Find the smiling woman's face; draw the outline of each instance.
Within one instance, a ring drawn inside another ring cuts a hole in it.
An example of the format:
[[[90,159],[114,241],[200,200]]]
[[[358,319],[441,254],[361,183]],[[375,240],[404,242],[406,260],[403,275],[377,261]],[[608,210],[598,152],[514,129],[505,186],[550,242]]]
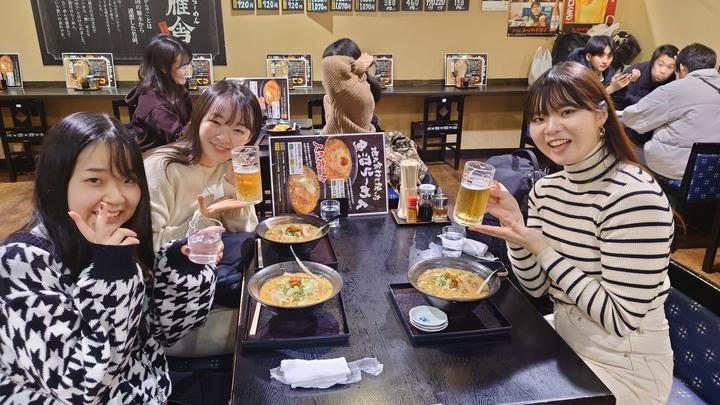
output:
[[[567,165],[579,162],[593,150],[600,141],[600,130],[607,118],[607,110],[593,111],[582,109],[572,106],[564,106],[556,110],[552,110],[547,114],[539,114],[533,117],[530,124],[530,133],[533,140],[539,149],[555,163],[561,165]]]
[[[252,137],[251,131],[239,122],[227,124],[233,111],[227,103],[223,103],[217,107],[213,106],[205,116],[202,121],[199,127],[199,134],[201,150],[200,164],[207,166],[215,166],[230,159],[230,152],[232,148],[246,145]]]

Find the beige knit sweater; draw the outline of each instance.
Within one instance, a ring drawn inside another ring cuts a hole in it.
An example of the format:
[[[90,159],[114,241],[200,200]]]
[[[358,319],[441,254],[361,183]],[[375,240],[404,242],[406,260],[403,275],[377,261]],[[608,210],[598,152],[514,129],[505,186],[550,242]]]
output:
[[[371,120],[374,112],[375,104],[365,72],[364,65],[348,56],[330,56],[322,59],[321,64],[322,83],[325,90],[324,105],[326,117],[326,126],[322,129],[322,134],[359,133],[375,132]]]

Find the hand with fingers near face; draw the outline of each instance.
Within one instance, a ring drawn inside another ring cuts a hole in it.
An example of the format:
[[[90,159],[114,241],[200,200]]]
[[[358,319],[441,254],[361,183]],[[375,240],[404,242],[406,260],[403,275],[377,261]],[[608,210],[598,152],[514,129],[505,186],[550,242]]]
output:
[[[208,218],[217,219],[219,218],[221,213],[230,210],[247,207],[247,203],[229,197],[218,201],[207,207],[206,198],[204,195],[198,195],[197,199],[198,203],[198,209],[200,214]]]
[[[101,202],[98,209],[97,217],[93,228],[85,222],[79,214],[73,211],[69,211],[68,214],[75,223],[78,229],[88,242],[99,245],[112,245],[116,246],[129,245],[137,245],[140,243],[135,232],[129,229],[120,227],[121,224],[108,223],[109,216],[106,202]]]

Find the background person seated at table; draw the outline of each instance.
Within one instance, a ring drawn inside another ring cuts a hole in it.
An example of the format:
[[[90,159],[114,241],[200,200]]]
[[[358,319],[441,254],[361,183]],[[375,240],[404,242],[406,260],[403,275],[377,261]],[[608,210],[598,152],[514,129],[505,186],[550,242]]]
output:
[[[590,69],[597,75],[605,87],[607,92],[611,94],[627,86],[633,81],[637,79],[640,75],[640,71],[634,70],[629,74],[614,74],[616,73],[612,66],[615,50],[615,45],[611,37],[604,35],[600,35],[591,37],[583,48],[578,48],[571,52],[568,57],[568,61],[578,62]]]
[[[169,242],[153,255],[150,224],[150,200],[140,151],[132,138],[118,121],[104,114],[82,112],[65,117],[48,132],[37,164],[33,214],[26,225],[3,242],[0,253],[0,404],[98,403],[147,404],[165,402],[170,394],[171,382],[163,346],[172,344],[205,320],[214,296],[215,272],[213,267],[194,264],[182,254],[182,241]]]
[[[678,54],[676,60],[676,72],[678,80],[658,88],[635,104],[626,108],[623,112],[623,124],[639,133],[652,133],[652,137],[638,150],[651,170],[664,177],[677,180],[682,179],[693,143],[700,142],[720,142],[720,74],[715,70],[716,52],[704,45],[696,43],[684,47]]]
[[[665,404],[672,384],[673,358],[664,306],[670,284],[667,272],[674,225],[672,210],[657,181],[638,164],[632,148],[616,116],[609,97],[592,73],[578,64],[567,62],[553,67],[536,81],[529,90],[526,115],[531,118],[530,133],[536,146],[555,163],[564,166],[564,170],[547,176],[538,181],[530,194],[528,219],[526,225],[517,202],[509,192],[497,182],[492,186],[487,211],[501,220],[502,227],[482,225],[474,229],[506,240],[513,271],[526,291],[537,298],[549,292],[554,302],[554,321],[556,330],[616,396],[618,404]]]
[[[142,151],[144,151],[176,141],[183,129],[189,121],[192,108],[191,100],[188,92],[185,88],[185,82],[191,66],[192,53],[182,41],[165,34],[159,34],[152,38],[143,49],[143,59],[138,74],[140,81],[128,94],[125,99],[132,114],[132,126],[135,137]]]
[[[632,82],[625,88],[615,92],[612,96],[614,102],[617,110],[623,110],[627,107],[634,104],[658,87],[669,83],[675,80],[675,58],[678,53],[678,48],[670,44],[665,44],[657,48],[649,61],[639,63],[630,66],[623,72],[631,73],[635,70],[639,71],[640,75],[638,79]]]
[[[377,128],[373,125],[375,105],[380,99],[382,90],[380,85],[374,77],[367,75],[367,70],[373,62],[373,57],[366,53],[362,53],[359,47],[351,39],[343,38],[332,43],[324,51],[321,66],[322,83],[326,93],[323,100],[326,118],[326,125],[322,130],[322,134],[359,133],[375,132]]]
[[[218,268],[218,278],[215,305],[205,326],[167,350],[173,356],[206,356],[233,352],[241,275],[238,271],[242,246],[252,240],[258,220],[253,207],[237,200],[230,153],[232,148],[252,144],[260,131],[261,115],[259,103],[250,90],[234,81],[221,80],[216,82],[201,95],[193,112],[188,128],[178,142],[153,150],[145,158],[145,165],[151,197],[153,236],[153,244],[156,249],[165,242],[185,235],[191,219],[200,215],[220,220],[229,232],[222,235],[227,250]]]

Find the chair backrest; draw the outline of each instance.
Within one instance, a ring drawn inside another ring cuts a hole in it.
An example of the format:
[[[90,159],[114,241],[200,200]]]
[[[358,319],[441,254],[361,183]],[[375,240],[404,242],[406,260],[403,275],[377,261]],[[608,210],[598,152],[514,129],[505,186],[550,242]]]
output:
[[[3,137],[9,141],[33,141],[41,142],[48,128],[46,112],[42,100],[38,99],[13,99],[0,102],[0,125]],[[5,115],[11,116],[9,121],[4,120]],[[8,114],[3,113],[7,110]]]
[[[691,152],[680,187],[679,195],[682,202],[687,203],[720,201],[720,143],[694,143]]]
[[[308,111],[308,118],[313,120],[313,129],[321,129],[325,127],[326,123],[325,113],[323,99],[322,98],[318,99],[310,99],[307,101]],[[319,108],[320,115],[321,117],[320,124],[316,124],[314,120],[314,109]]]
[[[113,116],[119,121],[124,124],[129,124],[132,120],[132,115],[135,111],[132,111],[124,99],[118,99],[116,100],[112,100]],[[121,108],[127,109],[127,114],[128,120],[123,120],[122,118],[123,114],[121,112]]]
[[[460,134],[462,130],[464,102],[464,96],[440,96],[436,97],[425,97],[424,101],[423,118],[423,125],[426,136],[446,134]]]

